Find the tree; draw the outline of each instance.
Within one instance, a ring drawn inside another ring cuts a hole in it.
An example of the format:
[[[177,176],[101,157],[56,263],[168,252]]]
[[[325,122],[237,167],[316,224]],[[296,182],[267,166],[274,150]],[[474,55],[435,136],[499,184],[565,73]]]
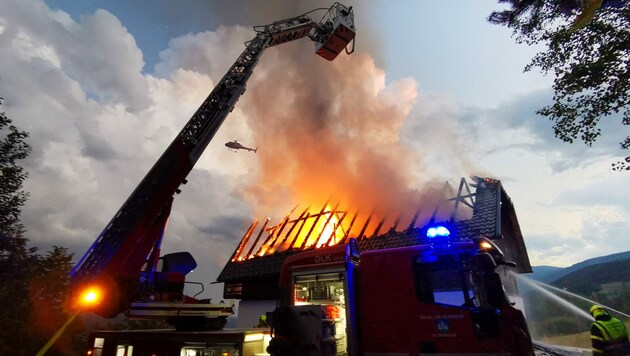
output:
[[[28,298],[28,284],[34,268],[38,260],[36,249],[27,247],[27,239],[23,237],[24,228],[19,219],[22,207],[29,194],[22,191],[22,185],[27,176],[22,167],[18,165],[18,161],[27,157],[31,150],[30,146],[26,143],[27,133],[18,130],[4,112],[0,112],[0,280],[4,281],[0,285],[0,317],[0,354],[11,354],[21,345],[26,345],[29,340],[28,334],[22,332],[25,318],[29,313],[30,307],[30,302]],[[0,97],[0,105],[3,103]]]
[[[28,197],[28,193],[22,190],[23,183],[28,175],[24,170],[17,162],[26,158],[31,153],[31,147],[26,141],[29,135],[27,132],[18,130],[4,112],[0,112],[0,136],[2,139],[0,142],[0,231],[19,239],[24,235],[24,228],[19,219],[21,209]],[[2,98],[0,98],[0,105],[2,105]]]
[[[600,120],[619,118],[622,125],[630,125],[630,17],[630,0],[498,0],[511,6],[509,10],[493,12],[488,19],[491,23],[507,26],[512,29],[518,43],[547,45],[547,51],[536,54],[530,63],[524,68],[526,72],[537,66],[546,74],[551,73],[555,74],[553,104],[539,109],[537,113],[553,121],[555,136],[570,144],[579,138],[590,147],[601,135]],[[624,161],[613,163],[613,170],[630,170],[630,155]],[[630,149],[630,135],[620,141],[621,150]]]
[[[35,354],[45,343],[72,315],[73,311],[68,310],[67,306],[70,290],[70,280],[69,275],[73,266],[72,261],[73,254],[69,253],[66,248],[53,246],[52,250],[47,252],[46,256],[40,257],[28,284],[29,299],[31,307],[27,322],[29,334],[37,338],[29,352],[22,350],[25,354]],[[84,331],[81,323],[74,322],[66,329],[47,354],[51,355],[56,353],[61,355],[74,354],[85,349],[86,342],[82,338]]]
[[[0,325],[0,354],[13,354],[23,345],[28,345],[30,340],[27,333],[23,332],[24,320],[29,314],[31,306],[28,296],[28,285],[33,269],[37,262],[37,256],[34,249],[26,249],[26,239],[18,239],[0,231],[0,281],[0,306]]]

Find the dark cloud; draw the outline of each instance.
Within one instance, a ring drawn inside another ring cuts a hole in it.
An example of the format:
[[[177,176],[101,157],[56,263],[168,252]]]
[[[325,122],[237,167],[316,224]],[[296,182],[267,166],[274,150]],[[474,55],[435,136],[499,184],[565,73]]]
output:
[[[200,232],[210,236],[214,239],[231,241],[237,244],[244,231],[243,226],[251,222],[251,218],[248,216],[219,216],[211,219],[208,225],[200,227]]]
[[[622,152],[619,148],[619,141],[623,138],[618,133],[621,121],[619,117],[607,117],[601,121],[602,136],[590,147],[585,145],[582,141],[578,140],[572,143],[563,142],[554,135],[553,122],[546,117],[536,114],[536,111],[552,103],[552,93],[549,89],[521,96],[501,105],[497,109],[487,110],[483,114],[485,121],[483,125],[487,127],[493,127],[503,130],[521,130],[530,137],[530,141],[519,141],[509,144],[502,145],[497,149],[518,148],[546,155],[551,158],[551,166],[555,172],[563,172],[578,167],[582,167],[604,159],[608,160],[612,163]],[[495,141],[501,137],[494,137]]]
[[[106,160],[115,158],[116,154],[109,144],[103,141],[104,140],[100,137],[89,134],[84,135],[84,146],[81,151],[83,155],[94,158],[98,160]]]

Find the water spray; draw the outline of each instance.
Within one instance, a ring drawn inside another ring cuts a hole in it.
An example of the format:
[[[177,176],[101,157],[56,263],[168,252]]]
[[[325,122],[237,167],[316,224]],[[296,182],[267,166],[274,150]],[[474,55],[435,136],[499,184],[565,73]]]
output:
[[[523,276],[516,274],[516,276],[529,285],[535,288],[561,305],[566,308],[574,312],[588,320],[593,321],[594,319],[589,313],[571,303],[539,285],[538,282],[532,280]]]
[[[571,292],[537,281],[527,278],[520,276],[524,281],[534,283],[540,286],[549,288],[556,291],[563,293],[567,295],[575,297],[584,301],[591,302],[589,303],[600,305],[607,310],[612,311],[628,318],[630,318],[630,315],[600,303],[596,301],[592,300]]]

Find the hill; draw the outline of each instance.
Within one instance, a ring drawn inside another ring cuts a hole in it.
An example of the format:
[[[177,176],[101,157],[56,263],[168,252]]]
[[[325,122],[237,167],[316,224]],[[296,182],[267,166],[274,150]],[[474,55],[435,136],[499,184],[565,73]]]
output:
[[[603,294],[611,297],[620,296],[624,289],[624,284],[630,283],[630,257],[625,259],[601,263],[594,265],[589,265],[567,274],[560,278],[552,282],[554,286],[565,289],[584,296],[590,296],[596,294]]]
[[[549,283],[559,278],[558,276],[565,276],[564,271],[567,269],[562,267],[546,266],[532,266],[533,272],[532,274],[527,275],[527,277],[533,280],[545,283]]]
[[[533,266],[533,273],[527,276],[528,278],[545,283],[550,283],[562,278],[563,277],[587,267],[600,264],[622,260],[630,259],[630,251],[624,252],[588,259],[565,268],[549,266]]]

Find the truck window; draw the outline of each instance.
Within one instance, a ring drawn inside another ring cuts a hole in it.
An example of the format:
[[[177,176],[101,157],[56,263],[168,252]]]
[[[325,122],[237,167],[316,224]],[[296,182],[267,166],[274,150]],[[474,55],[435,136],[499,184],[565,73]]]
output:
[[[238,349],[230,346],[209,346],[205,344],[201,344],[195,345],[192,343],[187,343],[181,350],[180,356],[221,356],[230,355],[237,356],[239,353]]]
[[[117,345],[117,351],[116,356],[132,356],[133,354],[133,346],[125,344],[121,344]]]
[[[94,337],[93,347],[92,351],[93,351],[92,355],[95,356],[101,356],[103,352],[104,340],[105,342],[104,338],[102,338],[96,337],[95,339]]]
[[[468,280],[465,276],[467,273],[465,265],[461,262],[469,257],[466,255],[442,255],[431,258],[419,257],[414,259],[413,267],[414,279],[416,294],[419,300],[425,303],[437,303],[457,306],[470,305],[473,299],[473,292],[469,285]]]

